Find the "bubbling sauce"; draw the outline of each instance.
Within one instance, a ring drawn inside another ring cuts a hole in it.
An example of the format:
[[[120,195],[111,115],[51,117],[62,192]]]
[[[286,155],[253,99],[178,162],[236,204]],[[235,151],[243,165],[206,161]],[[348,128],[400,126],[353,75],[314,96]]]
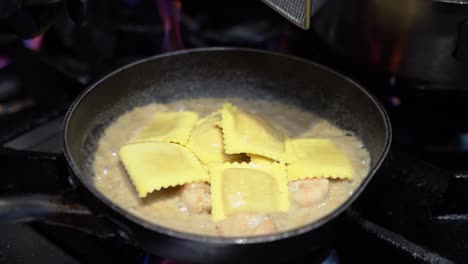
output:
[[[362,142],[351,133],[340,129],[326,120],[322,119],[310,112],[294,106],[277,102],[257,100],[248,100],[236,98],[202,98],[198,99],[180,100],[165,104],[156,103],[136,108],[122,115],[106,129],[99,142],[93,163],[93,183],[101,193],[118,205],[139,218],[155,224],[180,231],[205,235],[219,236],[217,224],[212,221],[209,212],[194,214],[190,212],[182,201],[181,187],[174,187],[153,192],[143,199],[139,198],[134,187],[120,161],[118,154],[119,149],[129,141],[138,131],[142,127],[151,120],[155,113],[163,111],[196,111],[202,117],[220,108],[224,102],[228,101],[247,111],[261,116],[273,124],[277,124],[285,128],[290,137],[319,137],[331,139],[347,156],[352,163],[355,174],[354,180],[338,180],[330,179],[326,197],[319,203],[303,206],[292,202],[289,211],[284,213],[268,213],[268,217],[276,227],[276,231],[283,231],[299,227],[317,220],[333,211],[348,199],[361,183],[369,171],[370,157]],[[299,189],[290,184],[290,197],[300,197]],[[243,235],[235,232],[229,235]]]

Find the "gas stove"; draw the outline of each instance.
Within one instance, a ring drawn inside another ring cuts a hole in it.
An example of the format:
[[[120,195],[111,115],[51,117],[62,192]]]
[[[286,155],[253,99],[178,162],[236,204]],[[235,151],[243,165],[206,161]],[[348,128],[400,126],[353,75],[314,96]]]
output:
[[[415,85],[374,69],[359,68],[330,54],[327,48],[313,33],[294,28],[261,4],[231,4],[232,15],[221,16],[214,6],[205,7],[179,1],[111,1],[116,11],[111,13],[97,0],[86,26],[78,28],[65,18],[46,34],[32,40],[5,44],[0,51],[0,142],[3,147],[44,153],[62,153],[61,138],[61,127],[65,111],[77,95],[91,82],[103,74],[129,62],[154,54],[184,48],[211,46],[240,46],[273,50],[307,58],[336,69],[363,84],[385,105],[393,124],[394,140],[390,154],[370,185],[342,219],[343,232],[332,246],[315,255],[299,257],[291,262],[302,263],[416,263],[461,263],[468,259],[468,193],[468,124],[463,120],[468,111],[464,105],[468,98],[468,93],[461,91],[441,91]],[[154,256],[123,242],[118,238],[100,238],[66,227],[36,222],[0,224],[0,263],[178,263],[163,256]],[[2,165],[7,174],[27,180],[31,177],[65,177],[63,171],[45,166],[33,173],[21,169],[22,160],[8,156],[8,151],[2,151]],[[1,186],[0,192],[14,194],[16,186]],[[237,18],[240,11],[244,19]]]
[[[346,214],[343,224],[343,232],[332,248],[326,250],[319,255],[307,256],[294,261],[298,263],[353,263],[357,262],[404,263],[443,263],[462,262],[467,256],[467,241],[468,233],[466,212],[468,199],[465,191],[468,186],[468,175],[461,173],[452,173],[424,161],[413,154],[395,147],[376,177],[351,209]],[[159,256],[153,256],[113,239],[100,239],[76,230],[37,222],[32,224],[10,224],[0,225],[2,236],[0,258],[8,263],[34,263],[39,260],[46,263],[96,263],[100,262],[127,263],[177,263]],[[51,153],[62,153],[60,132],[63,116],[57,116],[25,133],[6,142],[5,147]],[[20,161],[14,166],[20,166]]]

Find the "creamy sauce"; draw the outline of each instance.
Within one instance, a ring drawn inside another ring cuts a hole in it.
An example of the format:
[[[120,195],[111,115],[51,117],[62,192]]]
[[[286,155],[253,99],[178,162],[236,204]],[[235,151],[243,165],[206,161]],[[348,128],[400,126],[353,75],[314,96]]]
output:
[[[224,99],[208,98],[195,99],[175,101],[167,104],[152,104],[136,108],[124,114],[108,127],[99,142],[93,164],[94,177],[92,178],[97,189],[115,203],[126,209],[136,216],[150,222],[176,230],[207,235],[219,235],[216,231],[216,224],[212,222],[209,214],[190,214],[182,202],[180,196],[180,187],[172,188],[153,192],[143,199],[138,198],[137,194],[127,174],[121,165],[118,153],[120,147],[126,144],[146,123],[150,121],[154,114],[161,111],[181,111],[190,110],[199,112],[202,117],[220,108],[226,100],[248,111],[256,114],[287,129],[288,135],[292,137],[321,137],[330,138],[348,157],[351,161],[355,172],[354,180],[330,180],[330,190],[328,195],[322,203],[306,208],[300,207],[292,203],[288,213],[274,213],[268,214],[276,225],[279,232],[301,226],[314,221],[330,213],[348,199],[352,193],[356,190],[369,171],[370,157],[360,140],[351,133],[340,129],[310,112],[297,107],[276,102],[256,100],[247,100],[235,98]]]

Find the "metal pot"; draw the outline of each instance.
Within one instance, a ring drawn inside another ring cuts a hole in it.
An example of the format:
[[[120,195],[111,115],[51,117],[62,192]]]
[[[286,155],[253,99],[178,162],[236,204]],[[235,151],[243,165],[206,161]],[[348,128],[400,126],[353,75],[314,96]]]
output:
[[[438,89],[445,88],[468,89],[468,14],[468,1],[436,0],[398,0],[394,1],[362,0],[345,1],[339,0],[329,0],[316,15],[312,17],[311,28],[325,41],[336,56],[345,60],[354,65],[376,68],[426,89],[431,88]]]

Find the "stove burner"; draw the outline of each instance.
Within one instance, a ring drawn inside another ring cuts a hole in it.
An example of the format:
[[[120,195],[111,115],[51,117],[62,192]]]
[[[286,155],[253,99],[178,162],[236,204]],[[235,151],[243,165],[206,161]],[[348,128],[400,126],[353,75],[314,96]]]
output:
[[[180,30],[180,20],[182,4],[180,0],[170,1],[172,0],[156,0],[156,4],[158,8],[159,14],[161,18],[164,30],[163,48],[162,52],[183,49],[184,45],[182,41]]]
[[[313,262],[314,258],[309,256],[310,257],[306,259],[302,259],[295,261],[288,261],[288,263],[303,263],[307,262],[309,263],[330,264],[339,264],[341,263],[337,252],[335,249],[331,249],[325,256],[320,258],[320,260],[314,261]],[[183,264],[183,263],[173,260],[165,258],[157,257],[147,254],[145,254],[143,258],[142,264]]]

